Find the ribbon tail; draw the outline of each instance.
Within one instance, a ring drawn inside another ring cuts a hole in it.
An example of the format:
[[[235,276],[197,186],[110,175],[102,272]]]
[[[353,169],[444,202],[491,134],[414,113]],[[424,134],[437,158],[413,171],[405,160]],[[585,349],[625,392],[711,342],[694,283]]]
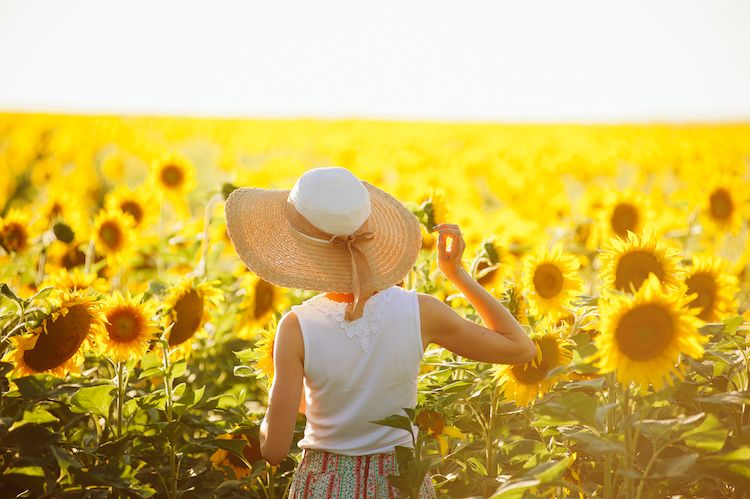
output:
[[[362,298],[369,298],[373,291],[371,273],[367,260],[366,255],[361,249],[355,246],[350,247],[352,259],[352,285],[354,296],[354,300],[347,308],[346,314],[348,320],[355,320],[359,318],[363,315],[366,302]]]
[[[352,288],[354,296],[354,300],[347,306],[346,315],[347,320],[351,321],[357,319],[362,315],[363,311],[360,306],[361,290],[359,281],[358,262],[355,253],[356,248],[349,244],[348,247],[350,253],[352,269]]]

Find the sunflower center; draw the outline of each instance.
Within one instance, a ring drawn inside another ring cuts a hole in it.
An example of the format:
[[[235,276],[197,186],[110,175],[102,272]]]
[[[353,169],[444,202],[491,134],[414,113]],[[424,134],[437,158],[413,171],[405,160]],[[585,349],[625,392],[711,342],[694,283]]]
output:
[[[258,460],[262,459],[262,454],[260,450],[260,443],[258,438],[251,435],[247,435],[246,438],[249,443],[243,450],[243,455],[251,464]]]
[[[176,315],[175,323],[169,334],[168,343],[171,347],[181,344],[191,338],[199,329],[204,311],[204,298],[194,289],[193,288],[177,300],[174,306],[174,311]]]
[[[615,337],[620,351],[633,360],[640,361],[648,361],[661,355],[672,339],[674,330],[672,318],[667,310],[657,304],[645,304],[634,308],[624,314],[620,320],[615,332]]]
[[[731,195],[727,189],[723,188],[719,188],[710,194],[710,211],[713,218],[724,222],[732,216],[734,206]]]
[[[243,448],[243,455],[247,461],[251,464],[262,458],[259,442],[257,438],[253,436],[248,436],[234,437],[232,438],[240,438],[248,440],[248,444]],[[247,466],[239,458],[229,451],[226,456],[230,466],[237,468],[244,468]]]
[[[428,410],[424,410],[418,414],[416,418],[416,424],[422,429],[429,432],[432,436],[434,436],[442,434],[445,424],[445,420],[442,414],[436,411]]]
[[[162,183],[166,186],[170,188],[177,188],[181,186],[184,180],[184,175],[181,169],[177,166],[169,164],[165,166],[161,169],[160,176]]]
[[[535,341],[541,353],[541,360],[537,363],[536,358],[527,364],[519,365],[514,365],[511,369],[513,375],[518,383],[528,385],[535,385],[544,380],[548,372],[559,363],[560,355],[558,343],[553,337],[543,337]]]
[[[477,280],[482,286],[486,286],[492,283],[497,272],[497,266],[487,272],[477,279]],[[480,260],[477,265],[476,271],[478,275],[481,271],[491,266],[488,262],[484,260]]]
[[[272,309],[274,301],[274,286],[266,281],[259,278],[255,288],[254,317],[257,319],[263,316]]]
[[[664,278],[664,270],[662,266],[655,255],[651,252],[638,250],[630,252],[622,256],[618,262],[614,284],[617,289],[626,292],[630,292],[629,284],[632,284],[637,290],[648,277],[649,273],[655,273],[661,282]]]
[[[143,209],[139,203],[135,201],[131,200],[125,200],[120,205],[120,209],[124,212],[130,214],[133,218],[137,226],[141,221],[144,214]]]
[[[92,323],[92,318],[89,314],[87,307],[81,304],[70,307],[66,316],[59,315],[56,320],[47,322],[47,332],[41,332],[33,349],[25,351],[23,356],[25,363],[35,371],[39,372],[58,367],[72,357],[78,350],[89,333]]]
[[[706,322],[711,318],[714,307],[717,291],[717,285],[715,280],[711,274],[704,272],[697,272],[688,278],[686,281],[688,288],[687,294],[697,293],[698,296],[689,304],[692,307],[703,307],[698,317]]]
[[[61,215],[62,213],[63,208],[61,204],[57,201],[53,203],[54,204],[50,207],[49,214],[49,219],[53,219]]]
[[[618,203],[613,210],[610,221],[613,231],[619,236],[623,238],[627,238],[627,231],[637,232],[636,229],[639,218],[638,210],[631,203]]]
[[[65,268],[69,270],[75,267],[85,264],[86,253],[77,247],[70,247],[66,252],[61,259],[61,265]]]
[[[533,281],[536,292],[543,298],[551,298],[556,296],[561,292],[563,285],[563,277],[562,273],[558,267],[551,263],[543,263],[537,267],[534,273]]]
[[[115,342],[127,343],[139,337],[144,329],[139,315],[134,310],[124,309],[117,309],[111,313],[107,320],[110,322],[106,326],[110,339]]]
[[[99,235],[102,241],[111,249],[117,249],[121,246],[123,238],[122,237],[122,233],[119,224],[112,220],[108,220],[103,222],[99,230]]]
[[[5,227],[2,234],[0,236],[0,240],[2,240],[3,246],[8,252],[18,252],[26,248],[28,241],[28,236],[25,228],[20,223],[12,222]]]

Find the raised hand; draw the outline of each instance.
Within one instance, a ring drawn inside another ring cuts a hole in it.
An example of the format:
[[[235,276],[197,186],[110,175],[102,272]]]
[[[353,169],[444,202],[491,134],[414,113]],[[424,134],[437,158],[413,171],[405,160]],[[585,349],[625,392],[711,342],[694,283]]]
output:
[[[466,270],[462,267],[462,256],[466,245],[458,225],[446,223],[435,225],[435,230],[439,232],[438,241],[438,266],[441,271],[447,278],[452,280]],[[450,250],[446,249],[447,239],[451,240]]]

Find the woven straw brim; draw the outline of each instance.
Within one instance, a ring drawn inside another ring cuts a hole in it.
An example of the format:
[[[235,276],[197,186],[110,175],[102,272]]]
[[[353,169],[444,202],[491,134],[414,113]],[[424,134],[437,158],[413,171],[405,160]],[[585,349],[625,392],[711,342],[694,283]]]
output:
[[[290,190],[246,188],[234,190],[226,200],[225,211],[228,235],[239,257],[249,270],[270,283],[283,287],[328,292],[352,292],[351,257],[346,246],[331,246],[325,243],[311,240],[299,234],[291,227],[284,214],[285,206]],[[380,290],[401,282],[413,267],[418,257],[422,242],[422,235],[418,219],[396,198],[363,180],[370,194],[371,210],[368,229],[374,232],[373,239],[361,241],[361,247],[366,254],[372,271],[375,289]]]

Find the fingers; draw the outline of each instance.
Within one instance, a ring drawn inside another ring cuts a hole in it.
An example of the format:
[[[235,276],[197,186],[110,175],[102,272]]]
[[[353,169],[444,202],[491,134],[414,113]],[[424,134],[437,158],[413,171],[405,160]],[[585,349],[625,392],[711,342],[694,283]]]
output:
[[[444,234],[448,234],[452,235],[454,239],[463,240],[462,234],[457,224],[439,224],[435,226],[435,230],[439,233],[440,237]]]
[[[438,257],[441,261],[448,262],[452,264],[459,263],[466,245],[459,227],[457,224],[453,224],[444,223],[434,225],[434,231],[438,231]],[[451,240],[451,245],[450,250],[447,250],[447,242],[449,237]]]
[[[454,234],[460,235],[462,234],[458,225],[454,224],[439,224],[434,226],[434,230],[440,232],[440,233],[444,232],[448,232]]]
[[[444,232],[439,234],[438,243],[438,258],[445,262],[452,263],[456,260],[457,248],[456,240],[452,236]],[[450,249],[447,248],[449,236],[452,239]]]
[[[443,231],[439,233],[438,240],[438,257],[442,260],[450,262],[456,261],[460,256],[463,250],[463,245],[459,236],[454,232]],[[450,248],[448,248],[448,242],[450,238]]]

